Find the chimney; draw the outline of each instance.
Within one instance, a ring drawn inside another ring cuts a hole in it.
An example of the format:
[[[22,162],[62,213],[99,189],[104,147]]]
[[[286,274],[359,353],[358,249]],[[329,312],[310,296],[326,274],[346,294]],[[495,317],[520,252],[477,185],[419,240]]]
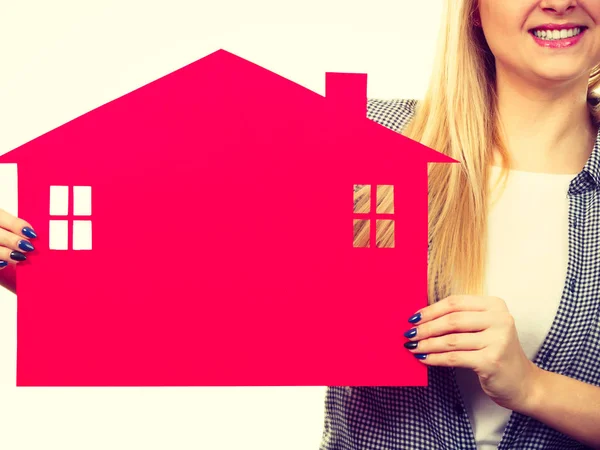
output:
[[[348,73],[326,72],[326,97],[328,102],[337,108],[357,116],[366,117],[367,105],[367,74],[357,73]]]

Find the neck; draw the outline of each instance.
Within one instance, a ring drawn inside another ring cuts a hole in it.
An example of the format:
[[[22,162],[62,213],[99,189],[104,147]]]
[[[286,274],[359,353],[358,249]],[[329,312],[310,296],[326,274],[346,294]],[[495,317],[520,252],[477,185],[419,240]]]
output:
[[[590,155],[596,140],[597,129],[590,118],[587,102],[587,77],[561,84],[554,81],[545,83],[523,79],[508,71],[497,66],[497,86],[499,118],[508,152],[511,159],[511,168],[517,170],[552,173],[577,173],[582,169]],[[500,164],[496,158],[494,164]]]

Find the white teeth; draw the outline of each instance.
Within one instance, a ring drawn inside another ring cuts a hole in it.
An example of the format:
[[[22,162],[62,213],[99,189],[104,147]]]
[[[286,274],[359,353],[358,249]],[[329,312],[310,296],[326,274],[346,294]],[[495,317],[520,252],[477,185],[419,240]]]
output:
[[[581,28],[577,27],[577,28],[557,30],[535,30],[534,35],[539,38],[545,40],[552,40],[563,39],[577,35],[581,32]]]

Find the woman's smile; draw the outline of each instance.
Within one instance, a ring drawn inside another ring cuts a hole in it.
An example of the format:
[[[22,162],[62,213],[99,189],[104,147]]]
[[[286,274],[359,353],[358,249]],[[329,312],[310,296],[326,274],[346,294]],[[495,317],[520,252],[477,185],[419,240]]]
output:
[[[568,23],[570,24],[559,25],[557,24],[546,24],[529,30],[529,33],[535,42],[542,47],[556,49],[561,49],[575,46],[582,38],[587,30],[586,26]]]

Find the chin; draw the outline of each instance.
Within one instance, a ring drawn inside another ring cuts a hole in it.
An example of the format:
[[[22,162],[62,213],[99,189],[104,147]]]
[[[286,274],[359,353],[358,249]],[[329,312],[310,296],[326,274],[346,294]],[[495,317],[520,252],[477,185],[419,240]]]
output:
[[[551,67],[545,67],[543,71],[537,70],[533,71],[538,77],[548,81],[564,82],[567,81],[574,81],[584,76],[587,80],[588,74],[578,70],[573,69],[572,67],[562,65],[555,68]]]
[[[544,80],[553,81],[565,81],[574,80],[578,78],[578,74],[569,73],[559,74],[555,72],[551,73],[542,73],[538,74],[540,78],[543,78]]]

